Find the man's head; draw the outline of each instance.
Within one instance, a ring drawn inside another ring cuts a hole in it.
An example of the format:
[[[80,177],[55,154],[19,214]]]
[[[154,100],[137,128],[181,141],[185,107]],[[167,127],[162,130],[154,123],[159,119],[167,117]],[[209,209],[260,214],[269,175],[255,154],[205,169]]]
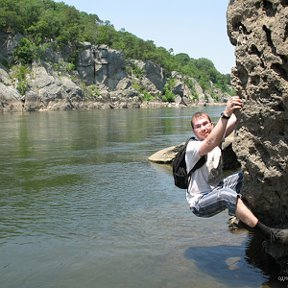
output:
[[[192,116],[191,123],[192,129],[194,133],[199,140],[203,140],[209,135],[212,130],[214,126],[209,115],[205,113],[201,112],[197,112]]]

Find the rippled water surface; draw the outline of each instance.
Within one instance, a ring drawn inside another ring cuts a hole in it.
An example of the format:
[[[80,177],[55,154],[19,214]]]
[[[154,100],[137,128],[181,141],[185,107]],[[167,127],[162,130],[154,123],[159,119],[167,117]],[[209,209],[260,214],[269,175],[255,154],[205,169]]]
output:
[[[0,282],[2,288],[45,288],[59,287],[63,288],[164,287],[262,287],[268,279],[261,270],[254,265],[247,255],[249,237],[245,231],[238,233],[229,232],[226,222],[228,218],[227,211],[211,219],[199,219],[192,215],[188,208],[183,191],[174,186],[170,167],[151,163],[146,158],[160,149],[183,142],[190,134],[190,118],[195,109],[168,109],[31,113],[13,114],[1,114],[0,164],[1,168],[0,189]],[[205,107],[214,120],[218,119],[223,107]]]

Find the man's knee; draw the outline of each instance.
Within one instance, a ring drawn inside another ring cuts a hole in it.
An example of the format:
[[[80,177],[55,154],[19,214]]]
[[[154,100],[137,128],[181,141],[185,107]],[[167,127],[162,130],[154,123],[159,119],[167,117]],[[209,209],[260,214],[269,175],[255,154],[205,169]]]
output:
[[[229,215],[235,215],[236,211],[236,207],[238,200],[239,196],[234,190],[227,188],[224,191],[224,189],[220,191],[219,192],[219,201],[224,203],[226,203],[222,205],[225,205],[228,210]]]

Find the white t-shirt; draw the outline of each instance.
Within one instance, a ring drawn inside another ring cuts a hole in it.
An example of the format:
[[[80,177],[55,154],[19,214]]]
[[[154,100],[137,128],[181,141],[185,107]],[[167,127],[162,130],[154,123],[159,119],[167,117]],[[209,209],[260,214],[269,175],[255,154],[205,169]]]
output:
[[[186,198],[190,206],[193,206],[195,202],[202,194],[210,191],[218,185],[222,178],[222,155],[220,147],[215,147],[212,151],[207,154],[207,159],[203,166],[198,169],[192,173],[190,183],[186,194]],[[199,149],[201,141],[193,141],[193,140],[188,143],[185,156],[186,165],[187,169],[187,173],[193,168],[200,158]]]

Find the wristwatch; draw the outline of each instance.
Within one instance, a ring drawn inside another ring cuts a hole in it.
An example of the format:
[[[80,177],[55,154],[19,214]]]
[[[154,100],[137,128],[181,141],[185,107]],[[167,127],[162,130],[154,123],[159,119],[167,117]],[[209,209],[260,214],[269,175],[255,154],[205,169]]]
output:
[[[222,111],[221,116],[221,118],[229,120],[228,119],[232,116],[229,116],[225,115]]]

